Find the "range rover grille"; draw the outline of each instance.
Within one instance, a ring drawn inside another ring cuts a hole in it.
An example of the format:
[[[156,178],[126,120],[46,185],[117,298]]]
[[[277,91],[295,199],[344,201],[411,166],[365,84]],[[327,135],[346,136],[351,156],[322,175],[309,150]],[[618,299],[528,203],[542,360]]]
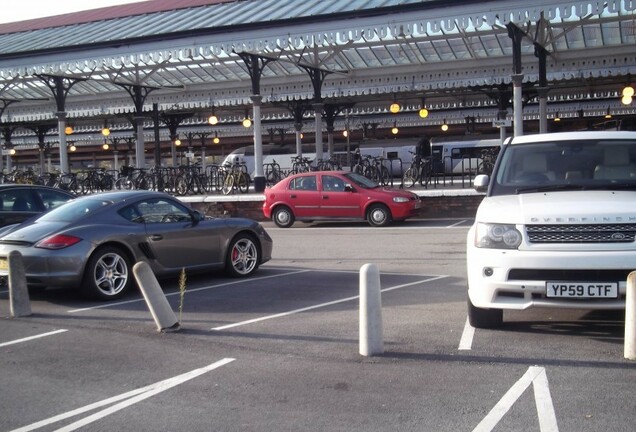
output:
[[[626,243],[633,242],[636,237],[636,224],[589,224],[587,225],[527,225],[526,230],[528,237],[530,243]]]

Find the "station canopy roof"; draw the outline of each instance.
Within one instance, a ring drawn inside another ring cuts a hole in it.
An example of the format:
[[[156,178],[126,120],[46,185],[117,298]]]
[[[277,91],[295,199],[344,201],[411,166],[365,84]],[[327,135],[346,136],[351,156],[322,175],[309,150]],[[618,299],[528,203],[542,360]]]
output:
[[[103,119],[110,119],[116,132],[130,127],[128,122],[116,120],[136,113],[131,92],[139,91],[144,95],[143,110],[146,116],[156,103],[163,112],[192,112],[196,115],[183,122],[180,131],[202,127],[213,109],[222,122],[215,129],[226,135],[249,135],[239,122],[250,108],[255,90],[262,95],[262,120],[264,130],[269,124],[293,130],[294,121],[290,107],[308,104],[304,117],[312,125],[316,89],[310,75],[323,85],[317,92],[322,101],[342,113],[335,122],[336,130],[363,124],[412,126],[419,124],[463,123],[469,115],[487,124],[496,118],[499,110],[507,108],[513,73],[513,44],[508,27],[513,24],[525,34],[521,46],[525,104],[524,119],[538,119],[536,96],[539,79],[539,63],[534,46],[547,50],[548,115],[598,117],[610,108],[615,115],[634,115],[634,105],[621,105],[621,91],[636,74],[636,0],[515,0],[497,1],[415,0],[182,0],[155,0],[48,18],[0,25],[0,107],[4,126],[54,121],[58,110],[46,77],[59,76],[69,85],[64,109],[87,134],[99,130]],[[244,55],[256,55],[262,70],[260,88],[254,89]],[[13,135],[26,144],[35,140],[31,131],[18,128]],[[389,105],[394,101],[403,106],[398,114],[389,113]],[[417,115],[422,103],[430,110],[425,120]]]

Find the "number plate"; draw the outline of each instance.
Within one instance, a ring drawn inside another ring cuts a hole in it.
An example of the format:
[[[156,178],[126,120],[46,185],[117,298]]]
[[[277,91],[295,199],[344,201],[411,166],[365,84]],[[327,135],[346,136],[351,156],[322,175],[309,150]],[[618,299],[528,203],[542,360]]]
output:
[[[549,281],[546,284],[546,295],[550,298],[569,298],[592,299],[599,298],[603,299],[610,298],[618,298],[618,282],[571,282]]]
[[[7,258],[0,258],[0,270],[8,270],[8,263]]]

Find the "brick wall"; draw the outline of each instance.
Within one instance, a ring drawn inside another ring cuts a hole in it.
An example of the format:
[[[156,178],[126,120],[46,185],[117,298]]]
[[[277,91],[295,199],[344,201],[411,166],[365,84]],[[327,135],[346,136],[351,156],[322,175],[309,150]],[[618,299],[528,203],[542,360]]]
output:
[[[421,212],[421,217],[430,218],[473,218],[477,208],[483,197],[482,195],[467,195],[465,196],[425,196],[421,197],[423,204]],[[190,202],[191,206],[209,216],[222,217],[222,216],[245,217],[257,220],[264,220],[262,213],[262,201],[232,201],[230,202]]]
[[[473,218],[479,205],[484,197],[483,195],[467,195],[463,196],[424,196],[421,198],[423,203],[421,215],[426,218]]]

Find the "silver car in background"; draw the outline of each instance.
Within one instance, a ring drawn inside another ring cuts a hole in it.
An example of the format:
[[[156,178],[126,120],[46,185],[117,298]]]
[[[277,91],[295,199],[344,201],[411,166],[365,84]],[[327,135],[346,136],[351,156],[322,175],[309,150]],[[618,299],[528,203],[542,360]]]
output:
[[[75,199],[35,219],[22,224],[4,228],[0,233],[0,278],[6,279],[8,272],[8,254],[15,249],[22,254],[28,287],[54,287],[61,286],[77,288],[89,297],[104,300],[119,298],[129,290],[133,282],[132,267],[138,261],[146,261],[158,277],[177,273],[183,270],[194,272],[224,269],[232,277],[245,277],[255,272],[261,264],[271,259],[272,240],[262,226],[253,220],[241,218],[207,218],[165,193],[148,191],[118,191],[87,196]]]

